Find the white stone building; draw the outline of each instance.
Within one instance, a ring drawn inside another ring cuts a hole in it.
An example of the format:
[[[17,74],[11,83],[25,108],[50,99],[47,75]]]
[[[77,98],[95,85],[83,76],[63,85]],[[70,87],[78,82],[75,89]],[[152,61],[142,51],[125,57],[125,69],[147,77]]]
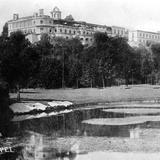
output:
[[[112,30],[112,36],[114,37],[115,36],[124,37],[128,39],[128,29],[127,29],[123,27],[115,26],[111,26]]]
[[[24,33],[29,40],[33,43],[38,41],[43,33],[46,33],[52,37],[62,37],[68,39],[74,38],[77,37],[81,40],[82,44],[91,44],[93,41],[93,36],[95,32],[105,32],[110,36],[118,36],[127,37],[125,28],[113,26],[111,27],[104,25],[100,25],[88,23],[80,21],[75,21],[72,16],[72,15],[67,16],[64,20],[61,16],[61,10],[60,12],[59,8],[55,7],[51,12],[51,15],[45,15],[43,9],[40,9],[38,13],[35,13],[31,16],[23,17],[19,17],[19,15],[18,14],[14,14],[12,20],[8,21],[8,31],[9,35],[13,32],[20,30]]]
[[[132,46],[138,47],[139,45],[148,46],[153,43],[160,43],[160,33],[156,32],[151,32],[139,30],[135,30],[133,31],[129,31],[128,38],[128,43]]]

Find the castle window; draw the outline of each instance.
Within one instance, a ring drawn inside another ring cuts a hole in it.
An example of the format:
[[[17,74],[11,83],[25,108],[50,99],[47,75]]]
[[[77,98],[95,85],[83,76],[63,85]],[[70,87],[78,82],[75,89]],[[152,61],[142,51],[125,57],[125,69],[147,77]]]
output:
[[[40,24],[43,24],[43,20],[40,20]]]
[[[62,33],[62,29],[60,29],[61,34]]]
[[[57,29],[55,29],[55,32],[57,32]]]
[[[69,34],[71,34],[71,30],[69,30]]]
[[[65,28],[65,33],[67,33],[67,30]]]
[[[84,39],[87,41],[88,41],[88,38]]]
[[[44,28],[40,28],[40,31],[43,31]]]

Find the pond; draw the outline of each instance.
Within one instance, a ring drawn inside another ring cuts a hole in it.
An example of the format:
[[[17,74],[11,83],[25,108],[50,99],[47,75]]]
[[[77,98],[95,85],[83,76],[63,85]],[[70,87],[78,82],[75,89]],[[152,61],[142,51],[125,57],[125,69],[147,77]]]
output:
[[[53,112],[48,114],[42,113],[35,115],[27,115],[15,116],[9,124],[3,124],[3,129],[1,132],[2,136],[0,139],[0,159],[5,160],[57,160],[88,160],[93,159],[97,160],[102,159],[118,159],[119,156],[126,160],[131,159],[145,159],[146,156],[149,159],[159,157],[160,147],[160,113],[159,104],[137,104],[135,105],[131,104],[106,104],[70,110],[58,113]],[[11,152],[1,151],[5,147],[11,147]]]

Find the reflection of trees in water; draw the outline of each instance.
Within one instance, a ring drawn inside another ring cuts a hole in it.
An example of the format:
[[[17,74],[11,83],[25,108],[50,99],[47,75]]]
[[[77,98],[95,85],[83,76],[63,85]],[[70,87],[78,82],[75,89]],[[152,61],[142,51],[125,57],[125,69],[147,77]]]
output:
[[[100,136],[116,137],[129,137],[130,133],[129,135],[129,130],[130,126],[114,126],[100,125],[84,124],[83,128],[84,132],[84,135],[91,136],[98,136],[102,137]]]
[[[20,131],[24,132],[26,130],[34,131],[35,132],[46,135],[49,135],[56,138],[56,137],[67,136],[104,136],[117,137],[115,136],[122,137],[129,137],[130,135],[129,131],[130,127],[131,126],[120,126],[122,127],[116,126],[104,126],[94,125],[82,124],[81,122],[84,120],[94,118],[106,118],[110,117],[118,116],[117,114],[111,113],[107,113],[107,114],[99,109],[96,109],[92,110],[78,110],[67,114],[63,114],[55,116],[29,120],[15,123],[14,130],[17,133],[21,132]],[[123,115],[118,115],[121,117]]]
[[[82,120],[87,119],[94,117],[100,113],[89,110],[90,111],[84,110],[86,111],[76,111],[72,113],[59,115],[60,116],[55,116],[44,118],[30,120],[19,122],[13,122],[7,126],[6,131],[7,135],[12,136],[16,136],[20,137],[21,140],[25,140],[28,139],[27,141],[27,145],[25,145],[24,149],[22,149],[22,154],[25,160],[29,156],[29,160],[36,159],[34,158],[41,159],[47,159],[47,157],[51,157],[57,159],[75,159],[76,155],[77,155],[76,151],[73,150],[77,148],[76,144],[70,144],[70,147],[63,146],[63,149],[59,147],[57,143],[54,140],[58,137],[70,136],[77,135],[75,136],[80,136],[84,134],[87,135],[83,129],[83,125],[81,123]],[[26,130],[35,132],[40,134],[30,134],[30,136],[24,131],[28,131]],[[43,135],[48,135],[46,136],[50,139],[48,140],[44,139]],[[16,157],[21,155],[20,151],[18,153],[20,153],[14,157]]]
[[[19,133],[19,131],[23,131],[28,130],[43,134],[51,135],[56,137],[59,136],[70,136],[77,135],[77,130],[79,130],[78,136],[79,135],[83,135],[84,130],[83,125],[81,122],[86,119],[94,118],[98,116],[99,117],[103,116],[103,112],[102,112],[99,110],[85,110],[81,111],[75,111],[71,113],[54,116],[45,118],[35,119],[18,122],[14,122],[14,131],[17,133]]]
[[[45,118],[35,119],[19,122],[14,122],[11,127],[6,130],[13,135],[19,134],[22,140],[27,140],[25,147],[19,153],[20,157],[22,153],[22,158],[32,160],[41,160],[57,159],[61,160],[65,159],[72,160],[77,156],[79,145],[74,141],[73,143],[65,137],[72,136],[105,136],[118,137],[116,136],[123,137],[129,137],[131,132],[129,130],[136,127],[131,125],[127,126],[109,126],[91,125],[80,123],[84,120],[94,118],[106,118],[110,117],[111,118],[115,116],[114,114],[107,114],[99,109],[94,110],[81,110],[75,111],[71,113],[58,115],[58,116],[47,117]],[[24,134],[26,130],[33,131],[28,134]]]
[[[40,134],[35,133],[31,133],[31,134],[27,142],[27,144],[25,148],[23,149],[23,153],[24,159],[35,160],[52,160],[54,158],[56,160],[63,160],[64,158],[70,160],[74,160],[76,156],[76,152],[72,151],[72,149],[70,148],[62,148],[65,147],[58,144],[57,145],[53,138],[51,141],[49,137],[49,139]]]
[[[20,147],[18,149],[14,150],[16,152],[10,153],[6,153],[2,155],[0,155],[0,160],[54,160],[52,159],[59,160],[65,160],[63,159],[73,160],[75,159],[77,155],[77,151],[79,148],[79,143],[75,143],[75,140],[71,141],[68,141],[65,139],[56,140],[55,138],[49,137],[44,136],[44,135],[33,132],[29,132],[29,134],[25,139],[23,147],[24,148]]]
[[[134,128],[136,129],[131,129],[130,132],[130,138],[132,139],[136,139],[140,137],[140,132],[139,128]]]

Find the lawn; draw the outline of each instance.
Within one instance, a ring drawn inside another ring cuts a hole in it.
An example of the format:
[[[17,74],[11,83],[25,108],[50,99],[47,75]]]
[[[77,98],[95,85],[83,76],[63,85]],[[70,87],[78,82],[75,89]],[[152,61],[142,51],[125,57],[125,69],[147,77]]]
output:
[[[160,101],[160,86],[146,85],[135,85],[127,88],[123,86],[115,87],[107,87],[102,89],[96,88],[90,88],[72,89],[66,88],[68,89],[23,89],[21,95],[22,100],[25,101],[44,101],[49,100],[47,101],[58,100],[64,100],[71,101],[76,104],[92,103],[109,102],[130,101],[135,100],[156,101]],[[10,96],[12,99],[16,98],[16,94],[11,93]]]

